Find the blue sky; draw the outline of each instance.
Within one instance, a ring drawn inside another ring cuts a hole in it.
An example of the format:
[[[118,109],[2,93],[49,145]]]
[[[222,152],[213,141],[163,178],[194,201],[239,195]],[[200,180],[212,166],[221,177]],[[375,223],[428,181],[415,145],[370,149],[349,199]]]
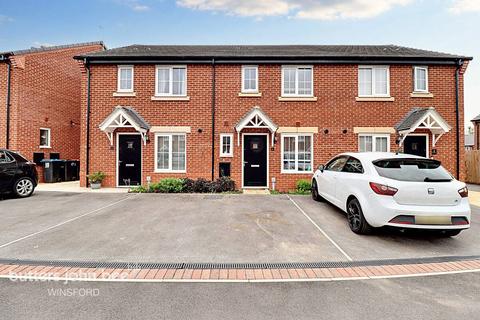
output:
[[[98,40],[103,40],[109,48],[137,43],[146,44],[395,44],[467,55],[480,59],[480,0],[385,0],[381,1],[361,0],[82,0],[19,0],[13,1],[1,0],[0,13],[0,51],[28,48],[32,46],[62,44]],[[480,63],[474,59],[467,72],[465,90],[466,121],[480,113]]]

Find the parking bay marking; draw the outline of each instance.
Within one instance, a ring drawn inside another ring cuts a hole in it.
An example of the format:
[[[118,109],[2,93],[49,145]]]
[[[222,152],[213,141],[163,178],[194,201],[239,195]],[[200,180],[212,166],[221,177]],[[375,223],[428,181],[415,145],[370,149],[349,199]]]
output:
[[[0,249],[8,246],[18,242],[32,237],[37,235],[48,231],[66,224],[72,222],[81,218],[95,213],[115,205],[128,199],[135,197],[136,195],[134,196],[128,196],[122,199],[109,204],[104,206],[88,212],[72,218],[59,223],[42,230],[35,232],[14,240],[4,244],[0,245]]]
[[[353,261],[353,260],[336,242],[316,223],[313,220],[288,194],[287,196],[288,198],[295,206],[312,224],[330,241],[349,261]]]

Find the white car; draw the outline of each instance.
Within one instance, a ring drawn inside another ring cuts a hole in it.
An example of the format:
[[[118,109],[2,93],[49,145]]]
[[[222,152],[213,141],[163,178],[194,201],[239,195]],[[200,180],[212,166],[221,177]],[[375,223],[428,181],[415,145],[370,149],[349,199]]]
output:
[[[312,181],[312,196],[314,200],[319,201],[325,199],[347,213],[348,224],[353,232],[360,234],[370,233],[374,227],[390,226],[403,228],[434,229],[446,236],[457,236],[461,231],[470,227],[471,211],[468,199],[468,190],[465,184],[453,178],[451,174],[441,166],[439,161],[412,155],[389,153],[365,152],[363,153],[346,153],[336,156],[325,165],[320,165],[314,174]]]

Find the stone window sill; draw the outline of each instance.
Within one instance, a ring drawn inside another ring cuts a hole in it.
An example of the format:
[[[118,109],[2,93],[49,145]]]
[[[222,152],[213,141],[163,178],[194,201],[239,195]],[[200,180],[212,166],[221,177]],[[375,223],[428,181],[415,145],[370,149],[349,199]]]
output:
[[[317,97],[285,97],[281,96],[277,98],[279,101],[288,102],[314,102],[318,100]]]
[[[136,96],[136,92],[114,92],[113,95],[115,97],[134,97]]]
[[[431,93],[425,92],[414,92],[410,93],[410,95],[412,98],[432,98],[435,96]]]
[[[152,96],[151,99],[153,101],[189,101],[191,97],[187,96]]]
[[[354,99],[358,102],[391,102],[395,101],[395,98],[393,97],[357,97]]]
[[[241,92],[237,95],[240,97],[262,97],[262,93],[261,92],[255,93],[245,93]]]

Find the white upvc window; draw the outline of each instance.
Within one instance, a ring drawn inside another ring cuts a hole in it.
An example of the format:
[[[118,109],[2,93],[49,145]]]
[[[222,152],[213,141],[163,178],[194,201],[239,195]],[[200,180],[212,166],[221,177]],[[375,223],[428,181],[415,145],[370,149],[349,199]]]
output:
[[[258,66],[248,65],[249,66],[245,65],[246,66],[242,66],[242,93],[258,93],[259,91],[258,80]]]
[[[359,66],[358,77],[358,93],[359,97],[390,97],[390,83],[389,66]]]
[[[49,128],[40,128],[40,132],[39,147],[42,148],[50,148],[51,146],[51,129]]]
[[[220,134],[220,157],[233,157],[233,134]]]
[[[428,92],[428,69],[427,67],[423,67],[415,66],[414,69],[414,92],[424,92],[424,93]]]
[[[117,92],[133,92],[133,85],[134,69],[132,65],[119,65],[118,67],[117,80]]]
[[[156,67],[155,88],[155,96],[187,96],[187,70],[186,66],[165,66],[161,65]]]
[[[386,134],[360,134],[358,138],[358,143],[359,147],[358,148],[359,152],[390,152],[390,135]]]
[[[155,172],[175,172],[182,173],[186,172],[186,134],[157,133],[155,136]]]
[[[313,134],[282,134],[281,139],[282,166],[281,173],[309,173],[313,172]]]
[[[313,66],[282,66],[282,96],[286,97],[293,96],[293,97],[298,96],[303,97],[301,96],[312,97],[313,95]]]

